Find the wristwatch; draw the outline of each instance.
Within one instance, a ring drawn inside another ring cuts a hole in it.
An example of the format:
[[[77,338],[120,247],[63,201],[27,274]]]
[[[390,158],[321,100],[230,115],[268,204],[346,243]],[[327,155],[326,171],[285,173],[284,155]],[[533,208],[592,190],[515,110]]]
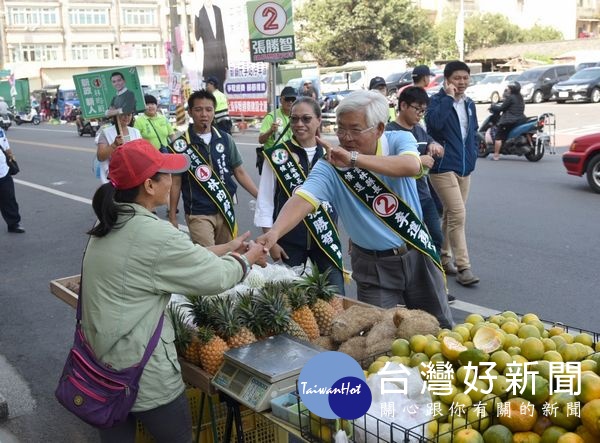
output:
[[[351,151],[350,166],[351,167],[353,168],[356,167],[356,163],[359,153],[358,151]]]

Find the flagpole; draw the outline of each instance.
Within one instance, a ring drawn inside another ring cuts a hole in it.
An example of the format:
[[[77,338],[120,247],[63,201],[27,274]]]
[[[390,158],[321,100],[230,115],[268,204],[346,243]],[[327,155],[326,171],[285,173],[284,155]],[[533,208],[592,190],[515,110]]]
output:
[[[457,45],[459,54],[459,60],[464,61],[464,0],[460,0],[460,9],[457,17],[456,24],[455,37],[455,41]]]

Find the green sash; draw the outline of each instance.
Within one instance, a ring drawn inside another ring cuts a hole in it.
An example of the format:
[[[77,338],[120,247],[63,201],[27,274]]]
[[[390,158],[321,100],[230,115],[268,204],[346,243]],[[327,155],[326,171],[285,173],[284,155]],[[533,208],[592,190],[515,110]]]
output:
[[[343,264],[340,240],[337,230],[326,208],[322,206],[315,211],[309,214],[303,221],[312,237],[318,246],[324,253],[339,269],[343,271]],[[302,168],[292,154],[292,152],[288,146],[289,142],[285,142],[276,146],[265,149],[263,153],[265,157],[270,164],[278,181],[289,199],[291,197],[296,187],[304,183],[306,176]]]
[[[334,167],[344,184],[374,215],[407,243],[413,247],[431,258],[438,267],[442,270],[439,254],[425,226],[411,208],[391,190],[374,174],[367,170],[358,168],[342,170]]]
[[[220,178],[218,174],[214,173],[212,166],[203,156],[198,146],[191,144],[188,131],[186,131],[183,135],[175,140],[169,145],[169,149],[174,153],[185,153],[190,157],[191,163],[190,167],[187,171],[191,177],[209,197],[219,210],[223,216],[234,238],[237,236],[237,224],[233,208],[233,200],[226,187]]]

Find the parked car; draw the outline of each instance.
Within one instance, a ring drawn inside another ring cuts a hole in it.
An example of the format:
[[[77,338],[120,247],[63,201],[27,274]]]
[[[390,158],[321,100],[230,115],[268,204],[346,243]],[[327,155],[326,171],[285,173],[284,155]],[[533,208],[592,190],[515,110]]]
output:
[[[557,83],[553,88],[553,96],[555,96],[557,103],[564,103],[568,100],[581,101],[589,101],[593,103],[600,103],[600,67],[593,67],[581,70],[572,75],[568,80]]]
[[[437,93],[440,89],[440,84],[441,86],[444,80],[444,75],[442,74],[436,74],[431,80],[429,84],[425,87],[425,89],[428,95],[431,96]]]
[[[388,95],[395,95],[398,90],[404,86],[408,85],[412,83],[412,69],[406,71],[395,73],[388,75],[385,79],[388,92]]]
[[[326,74],[321,77],[319,82],[320,84],[320,90],[321,94],[327,94],[329,93],[347,90],[355,90],[362,89],[364,85],[366,73],[365,71],[358,70],[356,71],[342,72]]]
[[[507,73],[490,73],[482,80],[477,84],[470,86],[466,89],[465,94],[474,101],[484,103],[486,102],[497,103],[501,98],[505,88],[508,83],[515,80],[520,76],[521,72],[509,72]]]
[[[469,86],[472,86],[477,84],[481,82],[489,73],[490,72],[483,72],[485,73],[481,73],[471,74],[470,77],[469,82]]]
[[[576,65],[576,71],[580,71],[580,70],[592,67],[600,67],[600,61],[595,61],[597,62],[582,62]]]
[[[588,183],[592,190],[597,193],[600,193],[600,132],[579,137],[573,140],[568,151],[563,154],[562,160],[568,174],[578,176],[586,175]]]
[[[550,100],[552,96],[552,87],[558,82],[566,80],[575,73],[575,69],[574,65],[547,65],[530,69],[524,72],[516,79],[521,85],[521,93],[525,101],[535,103],[539,103]]]

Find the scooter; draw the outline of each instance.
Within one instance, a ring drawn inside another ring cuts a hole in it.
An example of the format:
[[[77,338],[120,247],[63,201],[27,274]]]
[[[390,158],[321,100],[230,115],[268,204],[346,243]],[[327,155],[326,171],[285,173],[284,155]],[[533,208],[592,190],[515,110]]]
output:
[[[100,124],[97,119],[87,119],[82,115],[80,110],[78,109],[74,117],[77,129],[78,134],[81,138],[84,134],[88,134],[92,137],[96,137],[95,136],[99,129]]]
[[[5,114],[0,115],[0,128],[1,128],[6,131],[12,125],[11,114],[7,113]]]
[[[40,117],[35,109],[30,107],[28,112],[18,112],[15,116],[15,122],[18,126],[24,123],[31,123],[34,125],[39,125],[41,121]]]
[[[527,117],[525,121],[514,126],[510,131],[506,139],[502,144],[500,153],[506,155],[512,155],[525,156],[526,159],[532,162],[537,162],[543,157],[547,148],[551,147],[551,135],[545,132],[545,127],[548,125],[555,128],[555,118],[553,113],[544,113],[536,117]],[[500,113],[496,111],[491,111],[490,115],[483,121],[478,130],[479,149],[478,156],[484,158],[493,153],[497,121],[499,120]]]

